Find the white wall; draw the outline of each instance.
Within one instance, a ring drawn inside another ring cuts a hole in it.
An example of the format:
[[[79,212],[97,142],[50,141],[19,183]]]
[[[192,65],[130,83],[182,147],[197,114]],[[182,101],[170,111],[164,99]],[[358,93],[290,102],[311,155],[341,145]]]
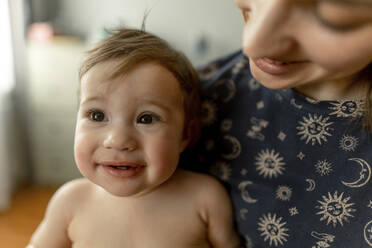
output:
[[[104,27],[108,28],[120,25],[126,25],[130,27],[140,28],[144,13],[151,8],[151,12],[147,20],[146,30],[154,33],[165,39],[178,49],[183,51],[196,65],[200,65],[220,56],[236,50],[240,48],[241,40],[242,19],[239,11],[232,0],[93,0],[63,0],[58,2],[58,6],[57,17],[55,22],[56,26],[73,33],[85,36],[90,36]],[[192,44],[202,36],[207,40],[209,48],[204,56],[198,56],[193,52]]]

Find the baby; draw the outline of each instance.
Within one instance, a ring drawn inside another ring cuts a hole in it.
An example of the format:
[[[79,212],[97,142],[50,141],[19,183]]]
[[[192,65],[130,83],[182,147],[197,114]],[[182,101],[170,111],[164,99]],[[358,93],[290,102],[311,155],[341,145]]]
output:
[[[239,239],[233,228],[233,217],[229,198],[223,187],[214,179],[209,176],[177,169],[179,155],[189,145],[194,143],[200,129],[199,120],[199,88],[197,75],[187,59],[161,39],[144,31],[129,29],[120,29],[89,52],[80,70],[79,108],[77,119],[74,150],[76,163],[84,178],[68,182],[57,191],[49,203],[44,219],[33,235],[28,247],[47,248],[69,247],[82,248],[172,248],[210,247],[231,248],[239,247]]]

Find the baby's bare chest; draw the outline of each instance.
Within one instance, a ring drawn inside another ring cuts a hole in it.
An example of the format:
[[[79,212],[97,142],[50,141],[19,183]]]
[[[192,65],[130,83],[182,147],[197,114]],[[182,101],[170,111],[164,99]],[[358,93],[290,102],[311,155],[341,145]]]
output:
[[[82,209],[75,214],[68,228],[68,234],[73,243],[73,248],[88,247],[93,248],[97,247],[124,248],[140,248],[145,247],[158,248],[184,248],[197,247],[204,248],[209,247],[206,237],[206,225],[200,218],[197,210],[190,204],[186,202],[182,204],[176,202],[164,204],[150,202],[148,204],[129,206],[125,205],[121,206],[104,203],[100,205]]]

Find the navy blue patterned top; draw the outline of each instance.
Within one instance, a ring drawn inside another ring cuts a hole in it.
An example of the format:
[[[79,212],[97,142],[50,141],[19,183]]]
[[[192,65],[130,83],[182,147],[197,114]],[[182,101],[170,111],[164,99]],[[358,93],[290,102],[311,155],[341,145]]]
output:
[[[204,96],[202,103],[203,122],[205,127],[198,149],[201,166],[217,177],[226,185],[232,200],[236,217],[237,228],[243,239],[245,247],[250,248],[276,247],[295,248],[303,247],[318,248],[328,247],[335,248],[362,248],[372,247],[372,181],[371,177],[372,155],[372,137],[362,130],[360,123],[365,102],[352,100],[328,101],[316,101],[299,94],[291,89],[281,90],[271,90],[264,87],[251,76],[247,59],[240,51],[213,63],[200,71]],[[182,165],[190,168],[195,150],[185,152],[181,160]]]

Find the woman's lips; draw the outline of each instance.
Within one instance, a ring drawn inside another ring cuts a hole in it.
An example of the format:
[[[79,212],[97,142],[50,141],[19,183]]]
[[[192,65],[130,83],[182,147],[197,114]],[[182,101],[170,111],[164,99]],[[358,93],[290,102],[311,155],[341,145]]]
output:
[[[259,58],[257,59],[253,59],[254,64],[261,70],[269,74],[274,75],[282,75],[290,72],[296,70],[305,63],[300,61],[296,62],[283,62],[274,60],[267,58]]]

